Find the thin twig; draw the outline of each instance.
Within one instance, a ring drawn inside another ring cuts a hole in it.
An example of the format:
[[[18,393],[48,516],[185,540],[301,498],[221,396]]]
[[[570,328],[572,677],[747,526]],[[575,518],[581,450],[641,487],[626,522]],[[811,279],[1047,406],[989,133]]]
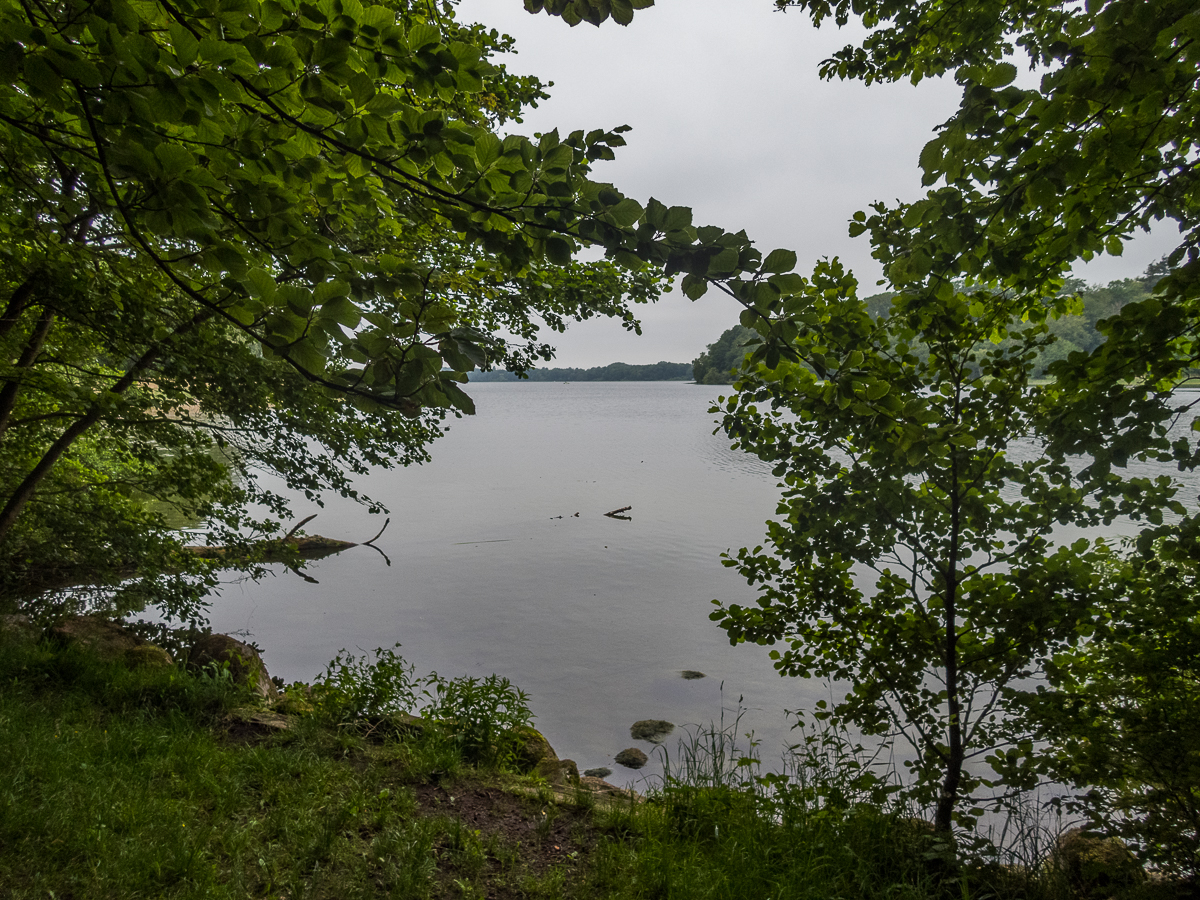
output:
[[[306,524],[315,518],[319,514],[313,514],[297,523],[282,539],[283,542],[290,540],[297,531]]]
[[[376,535],[371,539],[363,543],[364,546],[373,546],[375,541],[382,535],[390,523],[390,517],[385,520],[384,525]]]

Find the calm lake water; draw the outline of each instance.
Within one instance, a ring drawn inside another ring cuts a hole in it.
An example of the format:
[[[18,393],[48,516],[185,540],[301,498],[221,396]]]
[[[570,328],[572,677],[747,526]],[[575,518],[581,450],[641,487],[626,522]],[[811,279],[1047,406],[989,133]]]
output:
[[[636,781],[660,771],[656,761],[636,774],[613,764],[612,755],[629,746],[653,749],[630,738],[629,727],[636,719],[666,719],[680,725],[729,718],[744,696],[743,731],[753,728],[769,765],[790,737],[786,709],[808,708],[829,694],[823,683],[781,678],[772,668],[765,647],[729,645],[722,630],[708,619],[712,601],[751,603],[756,593],[720,562],[720,552],[761,543],[777,499],[776,481],[762,462],[731,451],[707,410],[722,388],[681,383],[476,383],[471,386],[479,415],[456,421],[432,449],[432,464],[371,474],[359,486],[391,508],[392,524],[377,544],[392,561],[363,546],[312,565],[313,585],[284,570],[262,582],[226,584],[212,606],[213,630],[248,632],[262,648],[269,671],[290,681],[312,679],[341,648],[368,650],[402,643],[401,654],[422,673],[434,670],[445,676],[501,674],[529,693],[536,723],[562,757],[574,758],[582,769],[609,765],[617,782]],[[333,537],[365,541],[381,523],[354,504],[332,499],[308,530]],[[632,505],[629,522],[603,516],[603,512]],[[684,669],[704,671],[705,679],[683,680]],[[298,518],[313,512],[300,501],[293,507]],[[1183,499],[1195,500],[1194,482]]]
[[[628,746],[653,747],[630,739],[629,726],[638,719],[661,718],[680,724],[714,721],[745,697],[744,727],[763,739],[766,761],[776,758],[789,734],[784,710],[808,706],[828,693],[821,685],[777,676],[763,647],[730,647],[724,632],[708,619],[712,600],[748,602],[756,595],[735,572],[720,565],[720,552],[760,543],[777,498],[776,481],[759,461],[731,451],[707,410],[722,388],[671,382],[635,383],[476,383],[471,386],[479,414],[451,422],[450,432],[433,446],[430,465],[372,474],[360,486],[391,509],[392,523],[378,543],[393,565],[367,547],[316,562],[309,571],[321,583],[309,585],[285,570],[262,582],[226,585],[211,607],[214,631],[247,631],[262,648],[269,671],[288,680],[310,680],[340,648],[368,650],[401,642],[401,654],[421,672],[505,676],[529,693],[537,724],[561,756],[575,759],[582,769],[606,765],[635,780],[658,770],[653,764],[635,774],[613,764],[612,756]],[[340,538],[365,541],[382,523],[354,504],[331,500],[308,530]],[[632,505],[629,522],[603,516],[603,512]],[[683,680],[684,669],[704,671],[705,679]],[[310,513],[300,502],[294,508],[298,518]]]

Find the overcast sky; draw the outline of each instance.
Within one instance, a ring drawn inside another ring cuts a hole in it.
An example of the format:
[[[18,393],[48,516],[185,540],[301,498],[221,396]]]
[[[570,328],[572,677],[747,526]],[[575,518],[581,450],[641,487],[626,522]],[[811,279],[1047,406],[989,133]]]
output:
[[[960,93],[951,80],[867,87],[857,82],[822,82],[817,75],[819,62],[862,33],[855,27],[814,29],[801,13],[776,13],[770,0],[659,0],[655,7],[638,12],[631,26],[567,26],[561,19],[525,13],[521,0],[462,0],[459,19],[480,22],[516,37],[518,54],[505,60],[511,70],[554,82],[550,98],[513,130],[525,132],[633,126],[615,161],[599,164],[593,175],[643,202],[652,195],[667,204],[691,206],[695,225],[715,224],[733,232],[744,228],[763,254],[779,246],[797,250],[802,274],[821,256],[839,256],[852,267],[869,294],[881,271],[865,238],[849,239],[846,224],[854,212],[876,201],[914,200],[921,194],[918,155],[936,125],[953,115]],[[714,291],[693,304],[675,291],[641,314],[645,334],[636,338],[609,321],[576,324],[554,342],[560,350],[555,365],[589,367],[615,362],[690,361],[738,319],[736,303]],[[1078,273],[1093,283],[1136,274],[1174,245],[1168,228],[1128,246],[1123,259],[1100,258]]]

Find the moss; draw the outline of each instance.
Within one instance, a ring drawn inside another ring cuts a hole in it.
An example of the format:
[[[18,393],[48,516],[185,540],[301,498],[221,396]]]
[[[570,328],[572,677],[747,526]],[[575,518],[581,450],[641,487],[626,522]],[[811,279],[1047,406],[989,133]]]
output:
[[[514,767],[520,772],[525,773],[534,772],[544,760],[558,761],[558,757],[546,738],[538,731],[530,726],[522,726],[508,732],[505,739],[510,745]]]
[[[162,669],[173,668],[175,664],[173,659],[167,651],[156,645],[147,643],[129,649],[123,654],[122,659],[130,668],[158,668]]]

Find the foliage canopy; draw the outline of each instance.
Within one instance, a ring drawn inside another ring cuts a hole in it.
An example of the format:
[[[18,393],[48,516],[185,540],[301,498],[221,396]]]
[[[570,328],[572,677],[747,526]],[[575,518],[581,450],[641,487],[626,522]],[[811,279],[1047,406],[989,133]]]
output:
[[[146,499],[179,506],[187,520],[211,523],[215,542],[233,544],[276,526],[247,516],[251,500],[282,518],[284,499],[256,486],[254,471],[271,470],[314,501],[328,488],[357,497],[348,477],[371,466],[420,461],[447,411],[471,413],[473,403],[461,387],[469,370],[499,365],[519,371],[552,353],[539,331],[593,315],[614,315],[636,330],[631,304],[655,299],[664,274],[685,272],[684,291],[694,297],[706,282],[755,278],[762,258],[743,235],[692,226],[690,210],[636,201],[590,176],[593,163],[611,158],[625,128],[528,137],[505,133],[544,93],[536,79],[512,75],[491,60],[511,39],[455,19],[453,4],[402,0],[365,8],[356,1],[195,3],[59,2],[30,6],[0,2],[0,154],[3,158],[0,343],[0,590],[9,594],[88,575],[195,570]],[[583,245],[600,245],[610,259],[590,264],[572,259]]]

